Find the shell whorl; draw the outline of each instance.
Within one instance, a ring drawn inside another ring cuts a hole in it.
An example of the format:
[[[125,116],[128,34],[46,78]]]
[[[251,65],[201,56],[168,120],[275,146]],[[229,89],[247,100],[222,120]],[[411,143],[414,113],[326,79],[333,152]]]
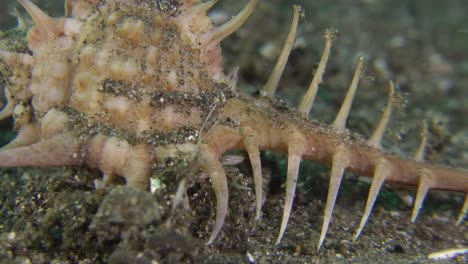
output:
[[[111,1],[105,4],[98,3],[87,8],[94,11],[86,16],[86,24],[75,18],[52,20],[36,15],[46,22],[36,22],[36,26],[29,32],[30,45],[33,51],[35,60],[30,89],[33,95],[33,106],[36,111],[46,113],[52,106],[63,105],[85,114],[89,117],[107,121],[110,126],[115,126],[140,134],[146,131],[169,131],[186,125],[200,125],[204,111],[193,107],[188,107],[185,112],[177,110],[177,106],[166,105],[162,93],[174,93],[174,97],[179,96],[196,97],[225,85],[220,62],[212,59],[207,62],[203,52],[219,53],[219,44],[207,51],[207,38],[199,32],[212,32],[211,24],[203,23],[203,27],[191,31],[193,36],[184,35],[186,22],[179,17],[204,17],[205,10],[199,10],[195,7],[180,6],[178,12],[161,10],[154,1]],[[157,126],[150,126],[154,118],[159,118]],[[54,32],[43,28],[57,28]],[[191,12],[190,16],[184,13]]]
[[[429,189],[440,189],[468,193],[468,178],[465,170],[433,166],[423,162],[424,141],[413,159],[406,159],[386,152],[380,144],[391,113],[394,89],[390,81],[390,99],[379,124],[371,138],[366,140],[349,132],[346,128],[346,122],[362,70],[363,56],[359,60],[348,93],[334,122],[330,125],[319,125],[308,120],[308,115],[312,107],[327,64],[334,32],[326,31],[324,52],[308,90],[297,110],[278,107],[275,101],[275,91],[293,44],[301,8],[295,6],[292,26],[282,53],[267,85],[261,90],[259,98],[249,98],[235,93],[235,77],[223,75],[220,42],[239,27],[254,9],[257,1],[251,0],[241,12],[225,24],[215,28],[205,13],[215,2],[186,1],[181,4],[176,1],[129,0],[107,1],[68,1],[66,7],[69,18],[51,18],[27,0],[19,0],[36,23],[28,35],[30,53],[22,53],[0,50],[1,62],[18,71],[10,74],[5,94],[9,101],[0,114],[1,118],[14,114],[18,136],[15,140],[0,151],[0,167],[82,165],[99,169],[103,174],[102,184],[111,184],[118,175],[124,177],[128,185],[148,190],[155,163],[171,158],[191,160],[210,177],[216,197],[216,214],[214,226],[208,244],[214,241],[221,229],[228,210],[228,186],[226,174],[220,161],[220,155],[231,149],[247,150],[252,166],[256,195],[256,219],[260,219],[262,203],[262,170],[259,152],[263,149],[288,154],[286,193],[282,222],[276,244],[280,243],[286,228],[292,208],[301,159],[315,160],[331,166],[331,178],[318,249],[324,241],[344,171],[351,171],[373,178],[366,207],[355,238],[359,236],[369,216],[376,198],[384,182],[405,184],[418,187],[413,216],[414,221],[425,196]],[[457,223],[462,221],[468,209],[467,197]]]
[[[66,5],[67,18],[51,18],[28,0],[18,1],[28,11],[35,24],[28,33],[29,55],[1,50],[1,61],[10,69],[21,69],[17,72],[13,72],[5,89],[8,102],[1,114],[2,119],[14,113],[18,136],[0,152],[0,167],[31,166],[83,165],[103,171],[105,184],[112,183],[115,176],[123,176],[129,185],[148,190],[152,164],[170,157],[193,159],[202,126],[212,127],[213,122],[206,122],[208,115],[234,95],[233,89],[235,82],[231,76],[225,76],[222,69],[220,42],[239,27],[253,10],[257,1],[253,1],[237,16],[224,25],[215,28],[206,13],[215,2],[180,1],[68,1]],[[217,216],[217,231],[213,233],[212,241],[221,227],[225,213]]]
[[[214,39],[216,31],[206,14],[209,5],[190,0],[182,4],[154,1],[67,1],[67,13],[73,16],[69,18],[51,18],[27,0],[20,2],[30,14],[36,24],[28,33],[29,46],[32,55],[2,51],[2,58],[12,69],[21,68],[6,87],[6,95],[14,95],[2,112],[2,119],[14,113],[18,114],[25,112],[23,121],[16,117],[17,129],[21,132],[24,123],[37,123],[35,134],[40,134],[41,119],[51,110],[58,108],[69,116],[70,130],[82,126],[95,129],[83,129],[75,136],[81,139],[91,137],[98,133],[116,134],[133,143],[149,141],[157,135],[179,134],[171,137],[170,143],[183,141],[181,134],[185,131],[188,139],[193,142],[196,133],[214,103],[222,103],[230,96],[232,83],[222,72],[219,39]]]

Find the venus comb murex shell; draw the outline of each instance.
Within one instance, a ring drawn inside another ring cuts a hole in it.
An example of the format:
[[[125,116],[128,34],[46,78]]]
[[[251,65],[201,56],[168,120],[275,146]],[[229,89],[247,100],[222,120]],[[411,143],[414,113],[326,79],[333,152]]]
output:
[[[300,163],[304,159],[316,160],[331,166],[330,183],[318,249],[323,245],[344,171],[350,171],[373,178],[362,219],[353,239],[358,238],[367,221],[383,183],[415,186],[417,191],[412,220],[415,221],[427,191],[434,189],[465,193],[465,198],[457,224],[461,224],[468,209],[468,174],[466,170],[433,165],[423,161],[427,136],[422,137],[421,146],[412,160],[384,151],[381,141],[392,111],[394,84],[389,82],[389,101],[380,121],[370,139],[355,136],[346,129],[346,123],[361,74],[364,58],[360,57],[348,93],[334,122],[330,125],[321,125],[309,121],[308,117],[325,71],[335,31],[330,30],[325,33],[325,48],[317,70],[304,97],[296,110],[277,107],[275,95],[278,83],[294,42],[300,10],[299,6],[294,6],[294,17],[286,43],[270,79],[256,98],[238,94],[234,77],[226,75],[222,68],[220,42],[240,27],[254,9],[258,1],[251,0],[239,14],[221,26],[214,27],[206,12],[217,2],[130,0],[102,1],[68,1],[66,7],[69,17],[51,18],[28,0],[17,0],[31,16],[35,24],[28,34],[30,54],[0,50],[0,62],[15,70],[8,77],[5,93],[8,102],[0,113],[0,118],[14,116],[18,137],[0,151],[0,167],[51,166],[84,166],[97,169],[104,173],[101,184],[110,185],[117,176],[124,177],[127,185],[148,190],[151,176],[157,168],[153,165],[173,158],[195,160],[198,168],[210,177],[216,197],[216,220],[208,244],[213,243],[223,225],[228,209],[228,181],[220,160],[221,155],[231,149],[245,150],[251,162],[256,192],[256,219],[260,219],[262,203],[262,167],[259,153],[264,150],[287,153],[286,192],[282,222],[276,244],[280,243],[286,228],[292,208]]]

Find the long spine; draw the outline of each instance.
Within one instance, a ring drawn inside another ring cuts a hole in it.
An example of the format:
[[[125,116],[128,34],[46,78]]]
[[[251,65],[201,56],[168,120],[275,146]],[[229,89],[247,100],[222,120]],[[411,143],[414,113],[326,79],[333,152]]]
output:
[[[283,68],[278,66],[286,64],[296,29],[299,8],[295,7],[293,22],[283,50],[270,79],[275,81],[268,83],[260,94],[263,98],[256,99],[255,104],[259,108],[256,112],[251,106],[237,103],[225,110],[227,116],[233,113],[240,121],[242,130],[252,132],[242,135],[243,143],[238,144],[246,149],[252,162],[255,178],[258,178],[260,162],[258,158],[257,149],[288,153],[288,162],[285,203],[280,231],[276,243],[279,244],[285,231],[291,210],[291,206],[294,196],[299,168],[300,160],[305,159],[317,160],[331,166],[330,181],[323,224],[318,245],[318,250],[324,242],[341,182],[345,171],[352,171],[364,176],[373,177],[363,215],[353,240],[358,238],[367,221],[379,192],[384,183],[398,183],[418,187],[413,212],[412,221],[414,222],[422,205],[423,200],[430,189],[437,189],[462,192],[468,197],[468,171],[430,165],[423,162],[427,134],[423,133],[420,147],[416,152],[414,159],[408,159],[392,154],[387,154],[380,144],[391,115],[394,98],[394,83],[389,81],[389,102],[372,136],[367,140],[352,138],[346,128],[346,123],[358,84],[363,66],[363,56],[359,58],[353,79],[340,110],[334,122],[329,127],[320,127],[308,125],[307,118],[314,102],[319,85],[322,81],[334,36],[333,31],[327,31],[325,35],[325,46],[322,57],[306,94],[299,105],[296,114],[282,114],[262,102],[273,99]],[[467,213],[468,198],[466,198],[456,224],[461,223]],[[257,203],[257,220],[259,213],[261,204]],[[262,197],[258,187],[256,195]],[[256,138],[258,142],[252,142],[252,137]],[[275,120],[266,123],[265,119]]]

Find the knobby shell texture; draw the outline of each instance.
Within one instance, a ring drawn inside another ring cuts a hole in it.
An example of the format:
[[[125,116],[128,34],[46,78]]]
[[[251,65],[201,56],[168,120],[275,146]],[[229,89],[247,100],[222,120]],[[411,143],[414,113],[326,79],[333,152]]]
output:
[[[118,88],[122,88],[121,87],[119,83],[113,83],[103,82],[101,86],[99,86],[103,88],[101,92],[109,92],[109,89],[111,92],[115,92],[117,93],[117,97],[120,96],[124,96],[122,97],[128,96],[127,94],[123,95],[118,93],[122,91]],[[123,143],[124,146],[124,150],[123,148],[124,153],[127,150],[131,152],[137,150],[134,150],[131,146],[127,146],[124,142],[120,142],[113,140],[109,142],[109,148],[113,149],[111,148],[114,146],[118,146],[118,150]],[[161,103],[165,103],[163,102],[168,98],[163,96],[162,94],[161,96],[157,97]],[[56,120],[60,120],[60,113],[56,113],[52,112],[52,113],[57,114],[53,119],[51,118],[48,120]],[[94,128],[101,132],[105,130],[100,130],[102,129],[106,129],[104,125],[104,128],[100,127]],[[200,120],[197,120],[193,121],[199,125],[200,125],[201,121],[201,118]],[[188,139],[189,138],[191,134],[193,136],[197,136],[194,134],[187,133],[189,134],[186,134]],[[169,77],[170,73],[166,78],[166,80],[172,78],[173,80],[173,75]],[[122,134],[116,134],[118,138],[119,137],[122,137]],[[116,121],[120,121],[121,120],[117,118],[113,119]],[[209,108],[204,108],[207,109],[205,113],[206,115],[209,109]],[[41,115],[40,111],[36,114],[39,116]],[[70,116],[73,116],[73,114],[74,113],[70,114],[66,113]],[[185,151],[188,153],[194,149],[190,149],[192,150]],[[121,121],[125,124],[125,119]],[[112,173],[109,173],[108,176],[112,175]],[[106,110],[110,111],[108,110],[114,108],[109,108]],[[99,116],[97,117],[101,118],[104,116]],[[44,121],[49,119],[46,119],[44,116]],[[175,127],[171,127],[168,129],[172,129]],[[337,215],[340,213],[336,212],[335,214]],[[68,117],[63,117],[64,120]],[[116,132],[110,131],[112,132],[111,133],[118,133]],[[112,72],[112,69],[110,69],[110,72]],[[126,76],[122,76],[123,79]],[[181,96],[184,96],[183,92]],[[133,127],[133,124],[129,125]],[[53,134],[52,132],[48,132],[52,134]],[[115,67],[119,67],[118,65]],[[52,127],[56,127],[58,126],[54,126]],[[107,131],[104,133],[108,133]],[[362,206],[358,208],[360,209]],[[89,103],[92,104],[92,102]],[[37,104],[40,105],[40,103]],[[112,105],[112,103],[109,104]],[[169,123],[171,122],[166,122]],[[165,128],[160,128],[163,129]],[[97,140],[99,139],[94,139]]]

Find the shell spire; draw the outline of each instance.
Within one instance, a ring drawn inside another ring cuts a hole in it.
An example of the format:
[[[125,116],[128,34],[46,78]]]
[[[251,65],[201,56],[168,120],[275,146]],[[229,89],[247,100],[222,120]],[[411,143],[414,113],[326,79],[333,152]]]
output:
[[[255,219],[258,220],[261,218],[261,211],[263,195],[263,184],[261,163],[259,146],[258,145],[259,137],[259,133],[249,126],[241,127],[241,132],[243,139],[243,143],[248,154],[252,168],[254,179],[255,184],[256,208],[256,215]]]
[[[288,162],[287,169],[286,190],[283,213],[280,230],[275,245],[278,245],[281,241],[287,226],[292,208],[293,200],[295,195],[297,180],[299,172],[300,163],[305,152],[306,151],[305,146],[307,146],[306,140],[302,134],[296,131],[288,132],[285,141],[288,146]]]
[[[280,78],[284,70],[289,57],[291,51],[295,42],[296,35],[300,14],[302,11],[300,6],[294,5],[293,7],[294,11],[293,20],[291,24],[290,30],[280,55],[279,59],[278,59],[274,69],[269,78],[267,82],[264,86],[262,92],[261,90],[262,95],[272,99],[274,98],[278,85]]]
[[[298,112],[304,116],[308,116],[309,113],[312,108],[318,89],[319,85],[322,81],[325,70],[329,57],[333,39],[335,38],[336,32],[333,30],[327,30],[325,33],[325,45],[324,50],[317,69],[316,70],[312,80],[307,91],[298,108]]]
[[[221,163],[218,158],[216,154],[210,149],[207,146],[202,152],[204,156],[202,157],[203,169],[209,176],[213,184],[213,188],[215,192],[216,198],[216,214],[214,227],[211,235],[207,242],[207,245],[211,244],[216,238],[224,223],[225,218],[227,214],[228,206],[228,185],[227,178]]]
[[[28,0],[17,0],[26,10],[34,21],[35,25],[34,29],[29,33],[30,43],[31,46],[35,46],[46,41],[51,38],[64,33],[63,24],[63,20],[56,20],[52,18],[45,13],[38,7]]]
[[[18,135],[9,143],[1,148],[0,147],[0,151],[4,151],[6,150],[15,148],[29,145],[37,142],[40,138],[40,131],[39,127],[37,123],[32,123],[28,124],[24,124],[20,129],[19,127]]]
[[[6,150],[0,151],[0,167],[15,167],[38,166],[44,167],[49,166],[69,166],[78,165],[81,163],[80,158],[80,150],[78,142],[71,133],[66,133],[64,134],[59,134],[49,139],[27,146],[8,149]]]
[[[386,107],[378,125],[370,139],[368,140],[367,144],[374,147],[378,149],[382,149],[381,142],[384,133],[387,125],[390,119],[391,113],[392,113],[393,103],[395,99],[394,97],[395,93],[394,85],[392,81],[389,81],[389,99]]]
[[[218,27],[213,31],[208,45],[218,44],[224,39],[240,28],[254,10],[258,0],[250,0],[250,2],[245,6],[241,12],[240,12],[230,20],[224,24]]]
[[[350,110],[353,101],[361,75],[362,70],[364,61],[363,55],[358,58],[358,63],[356,67],[355,73],[351,83],[344,101],[335,120],[332,125],[333,129],[338,133],[343,133],[345,130],[346,123]]]
[[[416,199],[413,205],[413,209],[411,218],[411,222],[414,223],[416,220],[423,203],[424,199],[426,195],[429,190],[428,180],[430,176],[430,172],[424,169],[421,173],[417,191],[416,194]],[[422,125],[421,140],[420,145],[417,151],[414,156],[415,161],[424,161],[424,157],[427,144],[427,123],[423,121]]]
[[[341,145],[333,156],[331,173],[330,176],[330,180],[327,197],[322,227],[317,249],[320,249],[325,239],[331,219],[333,210],[335,205],[337,196],[345,170],[350,164],[350,158],[348,150]]]

